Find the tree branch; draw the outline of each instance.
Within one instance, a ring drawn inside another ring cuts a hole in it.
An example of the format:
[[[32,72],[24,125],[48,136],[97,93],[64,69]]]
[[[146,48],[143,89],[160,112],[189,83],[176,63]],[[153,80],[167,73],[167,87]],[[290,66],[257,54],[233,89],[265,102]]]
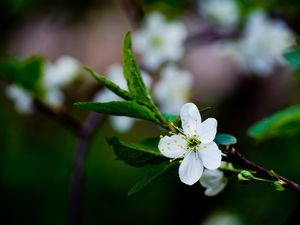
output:
[[[300,195],[300,185],[294,182],[289,180],[284,177],[254,163],[245,158],[241,153],[236,150],[231,146],[227,146],[227,148],[223,151],[227,155],[224,160],[240,166],[245,168],[256,172],[255,176],[266,179],[277,181],[279,180],[283,182],[282,186],[287,189],[297,194],[298,195]]]
[[[67,127],[70,131],[76,134],[77,134],[80,129],[80,124],[72,117],[68,114],[63,111],[58,111],[48,107],[44,103],[37,99],[34,100],[34,105],[37,110],[47,115],[56,120]]]
[[[85,160],[88,152],[89,142],[96,129],[104,120],[104,116],[100,114],[96,113],[90,113],[88,117],[84,123],[81,127],[78,133],[76,146],[74,156],[74,164],[72,177],[71,190],[71,200],[70,225],[78,225],[82,224],[83,194],[84,183],[85,179],[84,170]]]
[[[287,219],[283,225],[295,225],[299,223],[300,211],[300,198],[298,198],[298,202],[296,207],[294,211],[292,213]]]

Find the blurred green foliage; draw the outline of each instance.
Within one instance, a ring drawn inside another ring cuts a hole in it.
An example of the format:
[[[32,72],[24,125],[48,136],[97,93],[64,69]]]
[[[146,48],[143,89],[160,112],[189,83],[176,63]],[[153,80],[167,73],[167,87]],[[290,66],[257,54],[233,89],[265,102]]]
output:
[[[139,122],[128,134],[117,134],[110,128],[109,123],[105,123],[101,130],[95,136],[92,142],[85,169],[86,177],[84,196],[84,220],[86,225],[105,224],[121,224],[140,225],[142,220],[144,225],[153,224],[162,225],[173,224],[200,224],[212,210],[233,212],[241,215],[247,225],[255,224],[274,225],[282,224],[295,207],[296,203],[295,196],[289,192],[276,192],[273,187],[263,183],[258,183],[247,185],[238,184],[237,179],[231,179],[229,184],[221,194],[214,198],[204,197],[203,190],[199,184],[189,187],[180,182],[176,171],[156,181],[135,195],[128,197],[127,192],[138,179],[144,176],[143,172],[129,166],[116,158],[112,150],[105,141],[105,137],[112,136],[118,136],[129,141],[141,140],[145,138],[159,135],[161,131],[153,125]],[[25,117],[16,113],[12,103],[0,91],[0,201],[2,216],[0,223],[6,225],[28,224],[33,225],[67,224],[69,220],[71,174],[72,174],[75,139],[63,126],[40,114]],[[230,104],[226,101],[222,104],[216,105],[219,111],[216,116],[219,120],[219,131],[234,134],[238,137],[238,149],[250,159],[295,181],[300,181],[299,167],[300,155],[299,147],[300,141],[298,134],[281,139],[274,139],[259,143],[254,143],[246,137],[245,128],[249,123],[248,119],[253,111],[249,111],[240,104]],[[85,9],[96,3],[92,1],[67,1],[7,0],[0,3],[0,12],[3,23],[3,36],[9,37],[9,32],[19,22],[36,13],[48,12],[51,4],[52,9],[64,5],[64,10],[72,11],[78,20],[80,13],[86,13]],[[260,6],[269,8],[271,12],[293,18],[300,14],[300,3],[291,0],[283,1],[244,1],[246,9],[251,3],[255,7]],[[144,2],[144,9],[164,9],[171,15],[182,13],[188,6],[193,5],[192,1],[165,1],[149,0]],[[248,104],[247,99],[251,93],[238,94],[244,104]],[[29,88],[33,87],[20,79],[19,83]],[[33,67],[33,71],[38,71],[40,67],[35,62]],[[33,75],[33,83],[38,82],[39,78]],[[80,119],[84,119],[85,114],[79,114]],[[105,4],[111,4],[101,0],[100,5]],[[1,42],[2,48],[6,47],[5,42]],[[5,86],[0,82],[1,91]],[[71,108],[72,113],[77,109]],[[257,101],[261,96],[256,96]]]

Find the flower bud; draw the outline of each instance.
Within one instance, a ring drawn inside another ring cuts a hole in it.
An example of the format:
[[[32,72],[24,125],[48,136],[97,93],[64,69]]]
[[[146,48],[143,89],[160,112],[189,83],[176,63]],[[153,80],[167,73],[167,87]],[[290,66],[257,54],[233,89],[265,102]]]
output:
[[[280,180],[276,181],[273,183],[273,184],[275,188],[275,190],[279,191],[283,191],[286,189],[282,186],[286,183],[284,181]]]
[[[242,183],[247,184],[252,182],[255,178],[252,174],[252,173],[246,170],[241,171],[238,175],[238,179],[240,183]]]

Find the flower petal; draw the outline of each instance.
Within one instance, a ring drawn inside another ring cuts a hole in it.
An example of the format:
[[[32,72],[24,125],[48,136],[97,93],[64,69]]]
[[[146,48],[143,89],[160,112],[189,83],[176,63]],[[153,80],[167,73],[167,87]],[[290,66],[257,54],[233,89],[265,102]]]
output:
[[[201,144],[199,147],[199,151],[198,149],[199,156],[201,159],[203,163],[204,167],[205,167],[212,170],[217,169],[219,166],[220,168],[221,162],[222,154],[215,142],[212,142],[208,144]]]
[[[219,184],[222,179],[224,175],[224,173],[218,169],[213,170],[205,169],[200,179],[200,183],[203,187],[207,188],[215,186]]]
[[[131,129],[134,124],[135,121],[137,121],[133,118],[121,116],[113,116],[109,119],[111,119],[111,122],[114,129],[120,132],[127,132]]]
[[[187,143],[186,142],[181,135],[174,135],[170,136],[166,136],[161,139],[160,139],[158,147],[161,153],[165,156],[171,158],[182,158],[186,152],[185,148]]]
[[[182,127],[183,129],[185,134],[190,135],[194,135],[198,133],[197,131],[200,126],[201,122],[201,117],[198,109],[196,105],[192,103],[185,103],[181,108],[180,117],[181,115]]]
[[[202,162],[194,151],[190,151],[185,157],[182,162],[179,168],[179,174],[180,180],[184,183],[188,185],[192,185],[197,182],[200,178],[202,174],[203,170],[203,166]]]
[[[204,192],[206,196],[214,196],[221,192],[224,189],[228,182],[228,178],[224,176],[224,174],[222,171],[218,170],[211,170],[205,169],[207,170],[204,170],[203,174],[200,179],[200,184],[207,189]]]
[[[202,143],[208,143],[212,142],[215,138],[217,131],[217,120],[213,118],[209,118],[207,119],[201,123],[198,130],[198,134],[199,138]]]

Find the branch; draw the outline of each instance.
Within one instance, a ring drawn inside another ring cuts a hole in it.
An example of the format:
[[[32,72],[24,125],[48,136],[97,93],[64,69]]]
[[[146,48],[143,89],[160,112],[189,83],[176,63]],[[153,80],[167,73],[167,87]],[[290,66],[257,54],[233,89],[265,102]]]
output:
[[[121,3],[123,8],[133,29],[135,29],[138,27],[144,16],[144,12],[140,3],[140,1],[136,0],[122,0]]]
[[[77,134],[80,129],[80,124],[72,117],[68,114],[63,111],[53,110],[55,109],[50,108],[44,104],[44,103],[37,99],[35,99],[34,102],[34,104],[37,110],[47,115],[56,120],[67,127],[70,130],[74,133]]]
[[[88,117],[84,123],[81,127],[78,133],[76,146],[74,156],[74,164],[72,177],[71,190],[71,208],[70,217],[71,215],[70,221],[71,225],[78,225],[82,224],[83,195],[84,181],[85,180],[84,171],[85,160],[88,152],[89,142],[97,127],[104,122],[104,116],[100,114],[94,113],[90,113]]]
[[[225,157],[225,161],[227,161],[245,168],[256,172],[256,174],[255,175],[261,178],[277,181],[279,180],[283,182],[282,186],[287,189],[297,194],[298,195],[300,195],[300,185],[294,182],[289,180],[284,177],[254,163],[245,158],[241,153],[236,150],[231,146],[228,146],[224,151],[227,155],[227,157]]]
[[[295,221],[299,221],[300,211],[300,199],[298,199],[298,201],[297,205],[295,209],[292,213],[287,219],[284,224],[285,225],[292,225],[299,224]]]

